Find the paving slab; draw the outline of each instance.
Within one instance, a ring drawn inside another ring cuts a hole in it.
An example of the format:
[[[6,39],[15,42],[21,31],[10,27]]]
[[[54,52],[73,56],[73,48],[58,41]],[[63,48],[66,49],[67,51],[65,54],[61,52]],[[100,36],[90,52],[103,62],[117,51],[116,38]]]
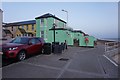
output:
[[[62,57],[58,56],[53,55],[55,56],[51,55],[51,56],[42,55],[38,55],[40,56],[35,57],[31,59],[31,58],[24,61],[26,63],[30,63],[38,65],[45,65],[54,67],[63,68],[66,64],[68,62],[64,61],[62,61],[58,60]]]
[[[90,54],[86,54],[88,55],[84,54],[86,55],[82,54],[81,55],[75,54],[77,55],[73,60],[68,68],[70,69],[74,69],[79,71],[83,71],[93,73],[94,73],[98,74],[96,73],[103,74],[103,71],[101,69],[101,65],[99,64],[97,56]],[[85,56],[87,57],[84,57]]]
[[[59,70],[47,68],[39,66],[35,65],[37,66],[23,63],[19,63],[11,66],[5,67],[2,69],[4,70],[2,76],[3,74],[3,78],[54,78],[58,76],[59,72]]]
[[[85,72],[81,72],[72,70],[67,71],[67,69],[61,76],[60,78],[104,78],[105,75],[99,75]]]

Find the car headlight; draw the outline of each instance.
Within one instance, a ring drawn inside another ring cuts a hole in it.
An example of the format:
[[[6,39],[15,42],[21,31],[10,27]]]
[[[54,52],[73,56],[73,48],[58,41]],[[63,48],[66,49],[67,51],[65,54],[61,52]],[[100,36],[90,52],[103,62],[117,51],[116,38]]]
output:
[[[9,50],[15,50],[19,47],[12,47],[14,48],[9,48]]]

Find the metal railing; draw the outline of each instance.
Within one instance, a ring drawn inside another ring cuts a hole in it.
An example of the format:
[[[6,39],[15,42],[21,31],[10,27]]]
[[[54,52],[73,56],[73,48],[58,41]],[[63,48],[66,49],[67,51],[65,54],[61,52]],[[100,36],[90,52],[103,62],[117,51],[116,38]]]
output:
[[[105,55],[109,56],[110,57],[114,56],[114,55],[118,54],[118,49],[119,51],[118,47],[119,49],[119,42],[106,42],[105,45]]]

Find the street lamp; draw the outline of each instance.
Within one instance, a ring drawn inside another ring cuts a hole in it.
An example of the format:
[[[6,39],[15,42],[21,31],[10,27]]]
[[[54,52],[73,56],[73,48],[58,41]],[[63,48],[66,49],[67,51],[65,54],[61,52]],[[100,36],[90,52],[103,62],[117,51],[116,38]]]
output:
[[[57,24],[53,23],[53,31],[54,43],[55,45],[55,29],[56,25]]]
[[[67,27],[68,25],[68,11],[67,11],[63,9],[61,10],[67,13]]]

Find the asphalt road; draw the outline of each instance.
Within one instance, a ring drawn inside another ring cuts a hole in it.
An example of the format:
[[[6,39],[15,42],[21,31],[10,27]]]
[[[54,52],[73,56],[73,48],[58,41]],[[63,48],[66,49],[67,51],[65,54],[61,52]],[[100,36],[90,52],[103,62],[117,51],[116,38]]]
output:
[[[39,55],[32,57],[29,58],[23,61],[19,62],[14,62],[14,61],[8,64],[7,63],[7,60],[5,63],[3,60],[3,64],[7,64],[7,65],[3,66],[2,71],[2,77],[5,78],[58,78],[56,79],[63,78],[118,78],[118,67],[113,64],[103,56],[104,52],[104,46],[102,45],[98,45],[98,46],[94,48],[90,48],[72,47],[68,47],[68,50],[66,50],[61,54],[57,54],[43,55]]]

